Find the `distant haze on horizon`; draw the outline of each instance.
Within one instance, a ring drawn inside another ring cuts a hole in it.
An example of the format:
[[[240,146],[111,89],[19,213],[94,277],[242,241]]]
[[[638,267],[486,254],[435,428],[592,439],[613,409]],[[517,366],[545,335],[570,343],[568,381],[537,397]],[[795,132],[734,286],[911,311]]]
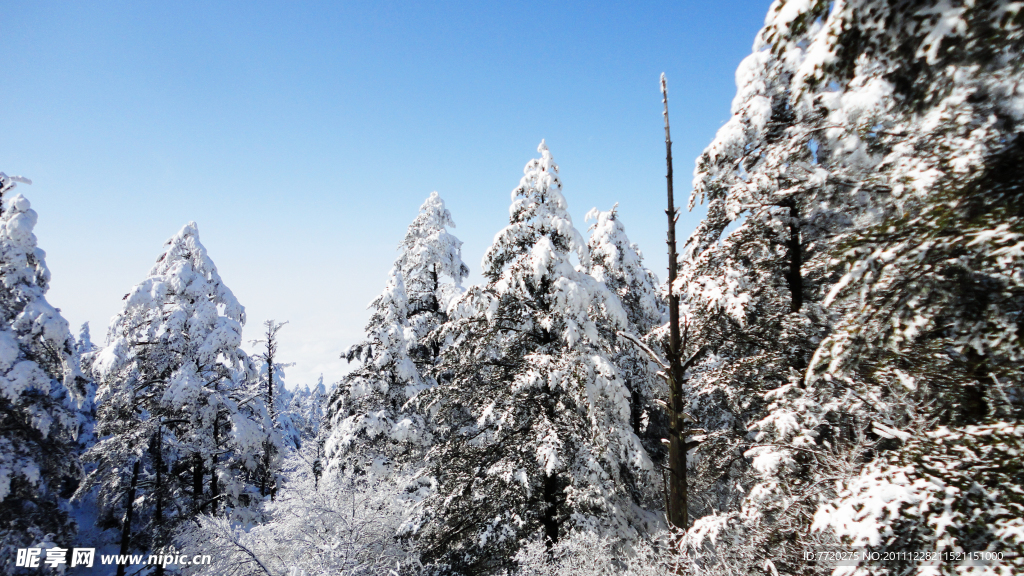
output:
[[[265,319],[290,322],[280,333],[280,360],[296,364],[286,370],[289,387],[336,382],[348,369],[339,352],[362,338],[370,301],[381,291],[405,230],[430,192],[437,190],[452,213],[472,283],[481,281],[479,263],[495,234],[507,223],[510,195],[542,138],[554,154],[576,228],[588,235],[583,217],[593,206],[606,211],[616,202],[630,238],[644,250],[646,265],[665,279],[665,151],[658,78],[665,71],[669,82],[677,203],[686,209],[694,160],[729,115],[736,66],[749,54],[769,1],[617,3],[519,3],[513,6],[472,3],[314,2],[298,6],[272,2],[96,2],[76,4],[14,1],[6,4],[1,46],[8,80],[0,99],[6,130],[0,142],[0,170],[34,180],[18,187],[40,215],[35,231],[53,277],[47,300],[61,309],[75,332],[87,320],[99,345],[130,287],[143,280],[167,239],[192,220],[221,276],[247,310],[246,340],[258,339]],[[700,207],[681,217],[679,235],[682,243],[704,213]]]

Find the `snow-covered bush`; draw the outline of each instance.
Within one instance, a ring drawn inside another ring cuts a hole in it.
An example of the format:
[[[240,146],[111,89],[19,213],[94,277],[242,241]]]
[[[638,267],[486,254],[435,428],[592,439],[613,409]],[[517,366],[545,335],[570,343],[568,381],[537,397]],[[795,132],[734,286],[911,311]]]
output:
[[[607,537],[602,537],[592,532],[574,532],[570,533],[553,546],[548,546],[540,540],[532,540],[525,544],[515,556],[516,567],[508,571],[508,576],[663,576],[669,574],[697,574],[690,563],[675,554],[671,533],[658,533],[635,541],[628,546]]]
[[[395,490],[389,483],[379,480],[367,485],[364,481],[329,472],[320,479],[308,460],[292,455],[284,466],[286,478],[275,500],[266,504],[263,523],[256,525],[235,524],[223,516],[202,515],[197,519],[198,527],[189,524],[180,534],[178,541],[185,555],[210,554],[214,560],[209,566],[189,566],[182,571],[187,575],[232,576],[327,576],[360,574],[386,576],[415,573],[416,562],[406,554],[395,535],[401,516]]]
[[[880,554],[890,553],[895,560],[840,568],[835,574],[901,574],[920,563],[893,553],[909,551],[932,556],[931,563],[951,570],[958,564],[974,565],[976,570],[996,574],[1016,574],[1024,570],[1024,493],[1021,489],[1021,479],[1024,475],[1024,425],[999,423],[954,428],[943,427],[909,437],[904,447],[870,464],[857,476],[845,482],[837,500],[823,504],[815,514],[814,529],[833,532],[849,545]],[[976,558],[966,557],[965,553],[984,553]]]

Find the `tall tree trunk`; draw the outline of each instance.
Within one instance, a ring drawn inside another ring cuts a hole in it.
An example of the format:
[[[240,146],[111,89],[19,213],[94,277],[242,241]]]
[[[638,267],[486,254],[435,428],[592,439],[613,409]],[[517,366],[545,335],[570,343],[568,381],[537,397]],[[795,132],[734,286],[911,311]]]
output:
[[[156,499],[155,508],[155,523],[157,539],[155,543],[162,547],[164,540],[163,536],[165,532],[164,528],[163,509],[163,479],[162,474],[163,470],[162,445],[162,425],[158,425],[154,456],[156,472],[155,475],[155,495]],[[156,576],[163,576],[164,572],[163,564],[159,563],[156,568]]]
[[[201,512],[201,505],[203,501],[203,490],[204,468],[204,460],[201,454],[197,452],[193,455],[193,499],[196,513]]]
[[[268,409],[272,424],[273,425],[275,416],[274,405],[274,360],[276,345],[271,349],[271,341],[268,341],[268,382],[267,393]],[[270,441],[265,442],[264,465],[264,471],[263,478],[261,482],[261,495],[266,496],[271,480],[271,472],[270,468],[272,447]]]
[[[549,552],[560,538],[560,523],[557,518],[564,501],[564,494],[560,488],[557,472],[553,470],[550,475],[546,475],[543,481],[542,505],[541,523],[544,530],[545,542]],[[545,412],[550,425],[555,426],[557,419],[554,397],[548,396],[545,401]]]
[[[131,531],[131,527],[133,516],[133,504],[136,498],[136,491],[139,474],[140,463],[137,459],[133,466],[132,479],[130,484],[130,488],[127,494],[125,519],[123,524],[120,547],[120,555],[124,556],[128,555],[130,547]],[[125,576],[126,564],[119,562],[115,576]]]
[[[641,424],[643,408],[641,395],[638,382],[631,382],[630,390],[631,398],[631,424],[634,432],[638,437],[641,433]]]
[[[668,293],[670,320],[670,336],[669,349],[666,355],[669,362],[670,424],[669,453],[670,485],[668,517],[672,525],[685,530],[688,526],[688,509],[687,504],[688,494],[685,437],[683,414],[684,405],[682,391],[684,372],[682,365],[682,347],[679,325],[679,298],[673,287],[677,273],[677,260],[675,226],[678,216],[674,203],[672,154],[668,110],[667,82],[663,73],[661,77],[661,89],[663,97],[664,110],[667,174],[667,205],[668,229],[667,238],[669,263],[668,276]]]
[[[210,457],[211,461],[210,468],[210,495],[211,509],[212,513],[216,514],[218,506],[217,499],[219,495],[219,488],[217,480],[217,456],[216,452],[219,447],[219,410],[214,419],[213,430],[214,450]]]
[[[787,199],[788,201],[782,205],[789,208],[790,214],[790,222],[788,226],[789,236],[785,243],[787,248],[787,254],[789,262],[789,269],[785,275],[788,287],[791,293],[791,312],[797,312],[801,309],[804,297],[803,292],[804,283],[801,272],[803,261],[802,247],[800,237],[799,215],[793,199]]]
[[[549,550],[558,542],[560,534],[559,524],[557,520],[557,514],[560,502],[558,490],[558,479],[556,473],[552,474],[544,478],[543,487],[543,503],[544,509],[541,520],[544,530],[546,544]]]
[[[155,474],[155,495],[156,499],[155,506],[155,523],[159,530],[163,528],[163,481],[162,435],[162,426],[158,426],[154,457],[156,473]]]

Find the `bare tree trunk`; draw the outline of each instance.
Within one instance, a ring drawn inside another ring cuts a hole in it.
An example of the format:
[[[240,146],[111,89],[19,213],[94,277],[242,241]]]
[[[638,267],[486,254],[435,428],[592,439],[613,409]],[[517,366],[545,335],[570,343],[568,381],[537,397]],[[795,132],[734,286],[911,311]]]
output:
[[[560,503],[558,491],[558,479],[556,474],[552,473],[552,475],[546,476],[543,481],[543,504],[544,510],[541,517],[541,522],[544,528],[545,541],[546,545],[549,550],[558,542],[560,535],[560,528],[557,518],[558,508]]]
[[[193,495],[194,503],[196,513],[201,512],[201,505],[203,501],[203,489],[204,467],[204,460],[201,454],[197,452],[193,454]]]
[[[558,519],[558,515],[564,501],[564,496],[561,490],[557,472],[553,471],[550,475],[545,476],[543,480],[542,503],[543,511],[540,519],[544,530],[545,542],[549,554],[560,539],[560,523]],[[546,402],[545,411],[549,421],[552,425],[557,421],[557,417],[553,399],[549,397]]]
[[[786,244],[789,262],[789,269],[785,276],[791,293],[791,312],[797,312],[801,309],[803,301],[803,280],[801,272],[803,261],[802,245],[800,239],[799,215],[793,199],[788,199],[787,203],[782,205],[789,208],[790,213],[789,234]]]
[[[217,472],[216,468],[217,460],[217,456],[216,452],[219,448],[219,410],[215,415],[213,426],[214,449],[211,455],[210,474],[211,511],[216,515],[218,504],[217,499],[219,495],[219,488],[217,480]]]
[[[162,424],[158,424],[154,458],[156,471],[155,478],[155,494],[156,498],[155,509],[155,524],[157,535],[157,539],[156,544],[162,546],[164,541],[163,498],[162,467],[163,469],[162,446]],[[165,570],[161,562],[156,568],[156,576],[163,576]]]
[[[673,287],[677,274],[677,260],[675,226],[678,216],[674,203],[672,155],[668,110],[667,82],[663,73],[660,79],[664,108],[667,176],[667,205],[668,229],[667,238],[669,262],[668,266],[668,293],[670,320],[670,336],[669,349],[666,354],[670,367],[668,376],[670,397],[669,407],[670,415],[669,459],[670,487],[668,516],[671,524],[685,530],[689,524],[687,503],[688,495],[685,437],[683,414],[684,407],[682,389],[684,374],[682,363],[682,347],[679,325],[679,298]]]
[[[125,557],[129,553],[131,534],[131,527],[133,516],[133,504],[136,497],[136,492],[139,474],[140,463],[137,459],[133,466],[132,478],[126,501],[126,511],[125,520],[122,529],[122,533],[120,547],[120,555]],[[115,576],[125,576],[126,564],[119,562]]]
[[[275,416],[273,400],[274,392],[274,358],[276,350],[276,342],[268,324],[267,359],[268,372],[267,393],[267,407],[272,423]],[[271,445],[269,441],[264,441],[264,465],[263,476],[261,480],[261,496],[266,496],[270,481]]]

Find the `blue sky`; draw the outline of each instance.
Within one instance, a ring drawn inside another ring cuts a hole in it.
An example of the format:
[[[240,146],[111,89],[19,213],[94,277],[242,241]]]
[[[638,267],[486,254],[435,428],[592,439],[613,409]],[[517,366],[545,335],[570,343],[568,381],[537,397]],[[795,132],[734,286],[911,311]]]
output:
[[[618,204],[629,236],[643,248],[648,265],[664,279],[664,148],[657,78],[664,71],[669,80],[677,188],[685,205],[694,160],[728,116],[737,64],[749,53],[769,1],[572,3],[566,2],[106,2],[69,3],[5,1],[0,40],[5,83],[0,92],[0,171],[32,178],[34,185],[18,187],[40,214],[36,232],[53,277],[48,299],[73,323],[91,322],[94,340],[102,342],[109,321],[132,286],[143,279],[167,238],[193,219],[224,280],[248,310],[247,338],[255,338],[265,318],[291,321],[282,333],[281,359],[297,363],[287,371],[290,385],[336,380],[347,369],[337,353],[360,338],[370,300],[382,289],[397,246],[422,201],[436,189],[452,212],[475,281],[483,253],[508,217],[509,195],[544,137],[559,167],[575,225],[586,234],[585,212]],[[684,239],[701,216],[699,209],[680,219]]]

